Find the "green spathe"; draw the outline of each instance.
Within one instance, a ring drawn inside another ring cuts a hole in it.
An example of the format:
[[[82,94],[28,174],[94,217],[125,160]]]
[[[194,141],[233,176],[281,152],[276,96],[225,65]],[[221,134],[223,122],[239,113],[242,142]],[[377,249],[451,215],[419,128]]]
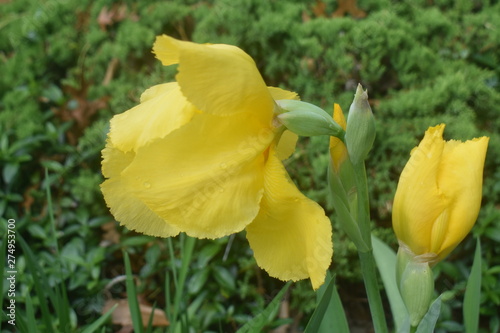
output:
[[[338,137],[343,141],[344,131],[340,125],[336,123],[328,113],[316,106],[305,102],[294,100],[278,100],[277,103],[281,112],[277,117],[278,121],[291,131],[301,136],[311,136],[326,135]]]
[[[351,105],[348,116],[346,129],[345,140],[349,156],[353,164],[357,164],[365,160],[373,145],[375,137],[375,122],[371,108],[368,102],[368,96],[366,91],[363,91],[362,87],[359,83],[358,85],[353,102]]]
[[[432,298],[434,290],[434,279],[432,270],[428,262],[417,257],[413,257],[400,248],[397,259],[397,280],[400,293],[408,311],[411,326],[416,327],[428,311]]]

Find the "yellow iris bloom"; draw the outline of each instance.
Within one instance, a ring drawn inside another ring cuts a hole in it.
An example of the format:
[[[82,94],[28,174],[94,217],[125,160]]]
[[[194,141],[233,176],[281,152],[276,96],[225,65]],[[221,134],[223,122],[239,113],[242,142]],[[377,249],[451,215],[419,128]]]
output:
[[[258,264],[272,276],[284,280],[310,279],[315,290],[323,283],[333,253],[331,223],[320,206],[300,193],[289,177],[281,161],[292,153],[295,148],[297,136],[281,127],[274,119],[275,99],[299,99],[295,93],[266,86],[251,57],[237,47],[226,45],[204,45],[178,40],[164,35],[157,38],[152,51],[164,65],[179,64],[176,81],[151,87],[142,94],[139,105],[112,118],[106,146],[103,152],[102,172],[106,178],[101,187],[106,202],[115,218],[128,228],[149,235],[164,237],[176,236],[180,231],[197,238],[217,238],[244,230]]]
[[[463,142],[453,140],[445,141],[441,138],[446,125],[442,124],[428,129],[421,143],[411,152],[411,156],[400,177],[393,205],[393,227],[398,239],[415,255],[425,255],[433,259],[430,264],[434,264],[446,257],[467,235],[476,221],[480,207],[482,195],[482,180],[485,157],[489,138],[483,137]]]

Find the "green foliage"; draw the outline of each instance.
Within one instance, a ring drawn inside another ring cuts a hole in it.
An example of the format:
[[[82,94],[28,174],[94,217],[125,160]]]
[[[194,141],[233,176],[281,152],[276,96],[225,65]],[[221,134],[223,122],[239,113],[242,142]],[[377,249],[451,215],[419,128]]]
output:
[[[163,33],[198,42],[222,42],[238,45],[254,58],[267,83],[299,92],[303,100],[320,106],[331,113],[334,101],[347,111],[358,82],[367,88],[379,133],[367,162],[374,233],[394,246],[395,240],[390,229],[392,200],[400,173],[412,149],[419,141],[428,126],[447,123],[446,137],[464,140],[485,135],[491,137],[485,169],[483,208],[472,234],[482,239],[483,255],[480,331],[498,331],[500,249],[495,245],[500,239],[500,215],[497,204],[500,199],[500,120],[498,116],[500,63],[500,4],[496,1],[421,1],[359,0],[357,4],[368,15],[361,19],[330,17],[338,3],[325,0],[324,16],[316,16],[313,5],[299,0],[279,1],[182,0],[137,2],[54,0],[14,0],[1,5],[0,32],[0,212],[4,219],[15,218],[17,231],[28,243],[50,287],[65,285],[71,324],[82,330],[99,318],[106,292],[117,295],[124,292],[119,286],[106,290],[107,282],[124,272],[121,252],[125,247],[130,255],[132,272],[142,280],[137,292],[166,309],[165,293],[175,294],[173,270],[181,268],[179,241],[173,240],[174,256],[170,259],[165,241],[135,234],[118,227],[119,243],[104,239],[104,225],[113,220],[100,194],[100,151],[104,146],[109,118],[135,105],[144,88],[174,79],[175,68],[163,68],[150,52],[155,36]],[[197,242],[187,275],[187,286],[180,307],[187,310],[196,330],[234,331],[263,310],[282,285],[257,268],[243,234],[229,238]],[[321,204],[333,218],[335,250],[333,265],[342,298],[342,286],[360,282],[360,273],[355,249],[338,227],[326,187],[326,175],[329,158],[327,138],[301,139],[296,153],[285,163],[293,179],[304,193]],[[475,246],[470,236],[437,269],[436,289],[445,292],[436,331],[462,329],[461,307]],[[25,305],[28,317],[42,320],[42,299],[34,291],[33,267],[23,252],[17,254],[19,304]],[[316,305],[307,280],[294,284],[289,291],[291,315],[308,319]],[[50,186],[60,258],[55,256],[45,186]],[[295,328],[304,330],[307,320],[302,319]],[[107,323],[107,332],[117,328]]]

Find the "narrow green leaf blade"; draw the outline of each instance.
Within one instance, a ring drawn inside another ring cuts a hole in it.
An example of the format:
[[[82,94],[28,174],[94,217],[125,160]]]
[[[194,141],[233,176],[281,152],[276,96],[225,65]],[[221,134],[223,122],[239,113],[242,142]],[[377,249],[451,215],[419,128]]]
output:
[[[428,311],[418,326],[418,327],[415,333],[423,333],[434,332],[434,329],[440,314],[442,301],[441,300],[441,296],[439,296],[431,305]]]
[[[38,329],[36,325],[36,321],[34,313],[34,309],[32,300],[30,295],[29,292],[26,296],[26,312],[27,324],[29,332],[37,333]]]
[[[92,333],[94,332],[101,326],[106,322],[118,305],[119,304],[114,304],[107,312],[94,322],[85,328],[82,332],[83,333]]]
[[[304,333],[332,332],[345,333],[349,333],[348,325],[343,307],[339,296],[335,287],[335,279],[331,277],[329,271],[327,274],[327,282],[318,291],[319,300],[318,305],[309,321]],[[329,314],[326,317],[325,314]]]
[[[465,330],[468,333],[473,333],[478,332],[480,299],[481,295],[481,282],[482,284],[481,273],[482,262],[481,253],[481,245],[480,240],[478,237],[474,259],[470,275],[467,284],[464,297],[463,313]]]
[[[2,267],[2,269],[0,269],[0,281],[2,281],[2,284],[0,284],[0,294],[3,295],[7,293],[6,291],[4,294],[3,286],[5,266],[5,261],[7,257],[6,253],[7,249],[7,232],[4,231],[4,223],[1,223],[0,226],[1,232],[3,233],[2,242],[0,250],[0,267]],[[3,302],[4,297],[0,297],[0,307],[2,310],[4,309]],[[2,324],[2,320],[0,320],[0,330],[1,332]]]
[[[49,286],[46,275],[42,273],[43,271],[35,257],[32,251],[24,239],[20,234],[17,234],[17,240],[26,258],[27,266],[30,267],[31,272],[34,278],[33,280],[34,286],[35,291],[39,301],[39,306],[41,313],[42,320],[46,330],[53,330],[53,326],[51,320],[52,316],[49,310],[47,299],[47,293],[52,302],[52,304],[56,304],[55,295],[54,291]]]
[[[262,312],[256,316],[237,331],[237,333],[248,333],[261,332],[264,327],[275,317],[279,309],[280,303],[283,296],[288,289],[292,282],[287,282],[280,291]]]
[[[396,253],[387,245],[375,236],[372,235],[372,244],[374,257],[389,301],[396,329],[399,332],[403,326],[408,314],[397,285],[396,278]]]
[[[143,327],[142,318],[138,302],[136,290],[131,268],[130,260],[127,252],[123,251],[125,265],[126,275],[126,286],[128,302],[134,329],[134,332],[138,333],[143,332]]]

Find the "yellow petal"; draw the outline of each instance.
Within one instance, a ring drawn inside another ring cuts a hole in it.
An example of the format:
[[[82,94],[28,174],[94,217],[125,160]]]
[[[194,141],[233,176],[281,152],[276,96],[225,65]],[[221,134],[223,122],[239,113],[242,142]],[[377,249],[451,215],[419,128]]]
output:
[[[199,44],[177,40],[165,35],[157,37],[153,48],[154,52],[164,65],[179,63],[177,79],[183,93],[189,101],[202,111],[219,115],[227,115],[239,112],[251,112],[258,116],[266,124],[272,119],[274,104],[273,100],[252,58],[242,50],[234,46],[219,44]]]
[[[138,148],[155,139],[164,137],[174,130],[187,123],[197,112],[193,105],[188,102],[182,94],[177,83],[168,83],[152,87],[145,91],[141,97],[141,104],[121,114],[115,115],[110,122],[110,128],[109,139],[115,147],[125,152],[130,151],[136,151]]]
[[[135,154],[132,152],[125,153],[115,148],[109,142],[103,152],[103,170],[104,176],[110,178],[100,185],[105,201],[116,220],[130,229],[146,234],[154,236],[167,237],[174,236],[180,233],[178,229],[170,225],[152,211],[139,199],[135,196],[135,192],[133,188],[127,187],[126,183],[121,180],[121,172],[130,164],[133,159]]]
[[[347,149],[344,143],[338,138],[331,136],[330,139],[330,155],[332,159],[334,169],[338,172],[342,163],[348,156]],[[334,108],[333,117],[334,121],[340,125],[344,131],[346,128],[346,121],[341,108],[339,104],[334,104]]]
[[[482,195],[482,183],[484,163],[489,139],[483,136],[482,138],[471,140],[465,142],[451,141],[446,142],[444,149],[438,176],[439,187],[446,197],[450,199],[449,220],[447,229],[433,232],[433,243],[435,247],[434,252],[439,254],[441,260],[462,241],[472,228],[477,218],[480,207]]]
[[[276,149],[277,155],[280,160],[282,160],[286,159],[292,155],[295,150],[298,139],[298,135],[288,130],[285,130],[281,136],[278,142]]]
[[[162,139],[158,139],[139,149],[134,160],[122,173],[122,180],[127,184],[127,188],[133,188],[136,196],[158,215],[175,227],[191,236],[202,238],[215,238],[240,231],[254,219],[259,210],[259,205],[263,192],[264,152],[273,140],[275,133],[268,129],[262,128],[258,120],[245,112],[225,117],[220,117],[204,113],[195,116],[190,122]]]
[[[276,100],[300,100],[300,99],[297,93],[285,90],[280,88],[274,87],[268,87],[268,89],[271,94],[273,99]]]
[[[121,173],[133,160],[135,156],[135,153],[131,151],[129,152],[124,152],[114,147],[110,140],[107,140],[106,146],[102,151],[102,173],[105,178],[118,177]]]
[[[393,227],[398,239],[402,241],[417,255],[431,252],[431,237],[435,222],[447,223],[442,215],[449,204],[450,199],[443,193],[438,184],[438,173],[445,144],[442,136],[444,125],[429,128],[419,146],[412,151],[411,156],[400,177],[393,205]]]
[[[296,145],[298,140],[298,135],[288,130],[285,130],[279,139],[277,146],[277,150],[278,158],[281,160],[288,159],[295,150]],[[271,93],[273,100],[300,100],[299,96],[294,92],[292,92],[275,87],[268,87],[270,93]]]
[[[304,196],[289,179],[287,173],[273,149],[271,149],[265,172],[265,192],[261,204],[261,210],[255,220],[246,228],[248,240],[253,251],[258,265],[267,271],[269,275],[284,280],[296,280],[310,278],[313,288],[318,289],[324,281],[326,272],[331,262],[333,250],[331,225],[322,208],[316,203]]]

